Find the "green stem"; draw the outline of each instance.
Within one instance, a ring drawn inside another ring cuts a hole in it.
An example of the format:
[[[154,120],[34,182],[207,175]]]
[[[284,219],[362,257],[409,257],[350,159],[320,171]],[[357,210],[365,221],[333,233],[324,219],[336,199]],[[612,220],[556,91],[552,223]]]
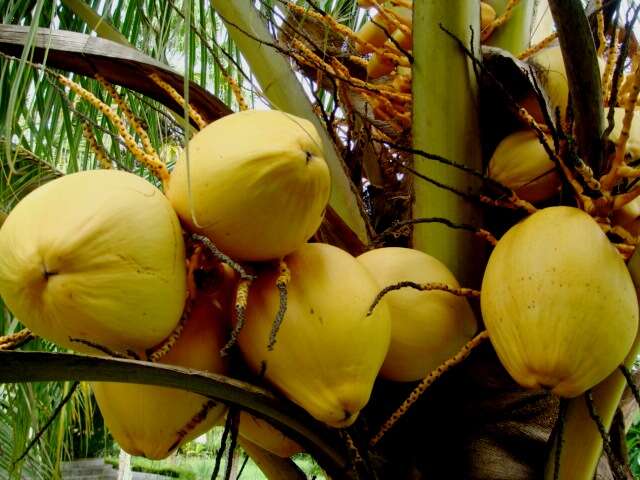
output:
[[[514,55],[518,55],[529,47],[530,41],[534,27],[536,8],[542,8],[536,4],[543,3],[536,0],[520,0],[516,7],[513,8],[511,17],[506,23],[499,27],[492,33],[487,42],[488,45],[501,48],[508,51]],[[487,2],[496,10],[497,15],[501,15],[507,6],[508,0],[495,0]]]
[[[339,437],[292,403],[276,399],[270,392],[243,382],[220,375],[206,373],[178,367],[147,362],[61,353],[29,352],[10,352],[0,351],[0,383],[11,383],[76,380],[81,381],[104,381],[155,385],[186,390],[244,409],[257,416],[266,419],[277,428],[307,449],[331,475],[337,478],[349,478],[348,458],[340,448]]]
[[[602,172],[604,158],[601,137],[604,130],[604,123],[603,102],[600,73],[595,45],[590,25],[582,4],[581,0],[549,0],[549,4],[557,29],[569,86],[575,121],[575,131],[577,139],[578,150],[581,156],[594,171],[598,177]]]
[[[413,145],[415,149],[435,154],[477,170],[481,169],[480,139],[477,115],[478,111],[477,87],[471,63],[453,39],[443,31],[440,25],[478,53],[479,47],[479,20],[477,2],[458,2],[452,3],[434,0],[414,2],[413,89],[414,100],[413,117]],[[477,261],[477,253],[481,248],[479,243],[467,233],[436,224],[420,224],[415,227],[413,238],[414,247],[436,257],[446,265],[464,286],[473,286],[481,274],[482,262]],[[443,217],[455,223],[481,225],[479,208],[461,197],[416,178],[414,183],[415,199],[412,218]],[[478,187],[478,181],[458,169],[414,156],[414,167],[420,173],[463,192]],[[471,44],[472,29],[474,33]]]

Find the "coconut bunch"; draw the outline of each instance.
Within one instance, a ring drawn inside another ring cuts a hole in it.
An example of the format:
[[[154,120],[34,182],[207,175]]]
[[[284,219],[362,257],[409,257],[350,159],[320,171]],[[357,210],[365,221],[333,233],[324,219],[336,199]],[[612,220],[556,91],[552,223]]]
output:
[[[328,197],[328,176],[318,136],[313,126],[304,120],[276,112],[248,111],[230,115],[204,128],[192,140],[171,175],[167,195],[187,228],[210,239],[222,251],[254,276],[238,285],[236,306],[246,301],[246,309],[235,308],[233,336],[248,367],[282,394],[330,427],[343,428],[353,424],[369,400],[376,377],[399,382],[413,382],[425,377],[465,345],[477,331],[478,325],[466,298],[441,291],[397,291],[381,297],[383,290],[406,280],[422,284],[445,285],[454,291],[460,286],[447,268],[433,257],[409,248],[378,248],[356,258],[344,250],[325,243],[306,243],[319,226]],[[240,415],[239,435],[277,455],[287,455],[300,448],[266,423],[247,415]],[[253,143],[239,146],[237,136],[248,124],[251,119]]]
[[[542,84],[542,108],[521,114],[530,129],[510,134],[499,143],[488,163],[487,186],[502,188],[504,204],[523,215],[508,222],[499,239],[484,229],[458,225],[490,241],[493,248],[478,291],[461,285],[445,264],[416,249],[386,245],[355,255],[329,243],[316,241],[327,209],[331,181],[320,136],[310,121],[282,112],[249,110],[231,114],[201,128],[190,140],[171,173],[162,164],[152,169],[162,179],[164,193],[147,181],[132,174],[109,170],[84,172],[60,178],[34,191],[15,207],[0,230],[0,264],[0,294],[13,313],[36,334],[71,350],[163,362],[213,373],[234,374],[238,355],[251,372],[248,379],[265,384],[332,429],[352,427],[372,399],[374,384],[417,384],[407,399],[369,441],[371,449],[435,380],[462,361],[482,340],[489,339],[503,367],[523,389],[549,392],[568,400],[596,388],[633,355],[639,320],[637,293],[625,261],[636,248],[640,190],[634,184],[638,137],[633,89],[621,90],[624,106],[615,111],[607,171],[599,175],[571,160],[569,92],[562,63],[551,65],[560,50],[547,49],[532,58],[549,80]],[[106,423],[117,440],[128,452],[160,459],[222,420],[227,407],[207,398],[177,390],[132,384],[98,383],[91,385]],[[391,58],[384,49],[401,51],[411,20],[401,21],[411,4],[396,1],[385,7],[374,1],[361,4],[379,13],[364,29],[349,38],[374,34],[382,21],[394,40],[355,40],[360,45],[372,45],[366,69]],[[286,457],[305,448],[263,420],[242,412],[238,435],[276,455]],[[398,126],[403,122],[402,104],[410,92],[377,83],[381,98],[396,99]],[[561,206],[557,193],[563,188],[571,195]],[[392,72],[409,75],[400,59]],[[335,75],[350,75],[334,64]],[[399,170],[389,167],[389,175],[397,177]],[[471,298],[481,302],[474,312]]]
[[[407,248],[375,248],[357,258],[337,247],[323,243],[306,243],[319,228],[328,201],[330,180],[319,136],[311,122],[276,111],[243,111],[213,122],[193,137],[168,178],[166,195],[141,177],[114,170],[89,171],[66,176],[33,191],[11,213],[0,231],[0,246],[10,254],[0,261],[0,293],[13,313],[37,335],[76,351],[151,360],[214,373],[229,373],[229,364],[222,354],[236,342],[248,367],[276,390],[329,426],[340,429],[352,424],[369,399],[376,377],[405,382],[420,379],[457,351],[477,330],[476,320],[466,300],[440,292],[400,291],[376,300],[381,290],[401,280],[459,285],[444,265],[426,254]],[[119,383],[92,383],[92,388],[106,423],[119,444],[130,453],[158,460],[221,421],[227,407],[201,396],[169,388]],[[239,435],[277,455],[288,456],[302,448],[262,420],[243,413]],[[51,207],[64,213],[62,218],[48,215]]]

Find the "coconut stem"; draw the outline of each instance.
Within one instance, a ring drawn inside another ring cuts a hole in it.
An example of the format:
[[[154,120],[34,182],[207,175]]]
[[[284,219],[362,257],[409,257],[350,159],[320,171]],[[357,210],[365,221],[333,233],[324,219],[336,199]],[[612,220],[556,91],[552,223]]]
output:
[[[111,161],[106,153],[104,149],[98,142],[92,130],[91,124],[87,121],[83,121],[83,128],[82,132],[89,145],[91,149],[94,153],[97,159],[100,164],[101,168],[106,169],[111,169],[112,165]]]
[[[468,288],[453,287],[443,283],[433,282],[422,284],[410,281],[402,281],[386,287],[381,290],[375,298],[366,315],[370,316],[373,312],[375,308],[385,295],[393,291],[405,288],[411,288],[422,291],[432,291],[434,290],[447,292],[457,296],[477,298],[480,296],[480,291]]]
[[[635,116],[635,108],[640,90],[640,64],[633,73],[633,83],[631,91],[626,100],[625,105],[625,113],[619,138],[616,147],[615,156],[608,173],[603,178],[601,182],[602,186],[605,190],[611,190],[618,181],[621,167],[626,167],[625,156],[626,148],[630,133],[631,126]]]
[[[17,348],[23,345],[36,337],[33,334],[29,329],[25,328],[13,334],[5,336],[0,336],[0,350],[12,350]]]
[[[281,259],[279,263],[279,275],[276,281],[276,286],[279,292],[279,308],[270,333],[269,337],[268,350],[271,351],[276,343],[276,336],[283,321],[287,308],[287,287],[291,278],[291,273],[284,259]]]
[[[495,29],[500,27],[506,23],[511,17],[515,8],[519,2],[519,0],[509,0],[508,4],[502,14],[492,21],[483,31],[481,35],[481,41],[483,42],[487,40],[491,35]]]
[[[603,153],[601,136],[604,129],[603,102],[600,76],[595,45],[589,22],[584,10],[581,0],[549,0],[549,4],[554,20],[558,34],[569,84],[573,110],[575,115],[575,126],[579,152],[598,177],[603,169]]]
[[[606,454],[613,474],[616,480],[626,480],[626,475],[623,467],[620,463],[615,454],[611,443],[611,439],[606,429],[602,420],[598,414],[596,409],[591,390],[587,390],[585,393],[585,400],[590,417],[596,425],[603,442],[603,448]]]
[[[156,73],[149,74],[149,77],[152,81],[170,95],[173,100],[180,105],[187,111],[189,116],[197,125],[200,130],[204,129],[207,125],[207,123],[199,112],[192,106],[185,101],[184,97],[177,92],[172,86],[160,78]]]
[[[244,325],[246,318],[246,310],[248,302],[249,291],[253,278],[248,279],[241,279],[238,285],[235,298],[235,309],[236,323],[235,327],[231,333],[229,341],[227,343],[220,352],[221,356],[226,356],[237,341],[237,339]]]
[[[169,173],[165,164],[161,162],[157,156],[150,155],[140,148],[133,137],[127,130],[123,121],[112,109],[93,94],[80,85],[62,75],[57,75],[57,80],[64,86],[68,87],[83,99],[103,113],[116,128],[131,153],[140,163],[148,168],[155,176],[161,180],[165,189],[168,183]]]
[[[344,429],[340,431],[340,435],[343,439],[348,453],[351,460],[352,469],[357,476],[358,471],[357,466],[360,465],[366,465],[364,460],[351,435]]]
[[[96,80],[101,84],[116,103],[125,116],[129,124],[134,130],[142,142],[144,150],[147,154],[153,156],[159,163],[161,161],[156,151],[153,147],[147,131],[141,126],[138,120],[127,104],[117,92],[113,86],[104,77],[99,74],[94,74]]]
[[[237,262],[232,259],[217,248],[210,239],[202,235],[197,234],[193,234],[192,237],[195,240],[202,242],[210,251],[216,259],[232,268],[236,272],[240,275],[241,280],[253,280],[254,276],[248,274],[244,268]]]
[[[521,53],[516,56],[520,60],[524,60],[544,49],[557,39],[557,31],[549,35],[536,44],[528,48]]]
[[[454,229],[466,230],[472,233],[486,241],[494,247],[497,243],[497,238],[487,230],[467,224],[459,223],[455,223],[445,218],[437,217],[425,217],[423,218],[416,218],[398,222],[380,234],[377,242],[389,235],[396,235],[401,232],[404,228],[414,224],[429,223],[439,223]]]

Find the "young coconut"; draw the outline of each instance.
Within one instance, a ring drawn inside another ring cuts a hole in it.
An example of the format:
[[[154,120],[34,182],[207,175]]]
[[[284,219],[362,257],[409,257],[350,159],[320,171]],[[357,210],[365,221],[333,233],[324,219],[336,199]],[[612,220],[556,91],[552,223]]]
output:
[[[239,435],[262,448],[280,457],[287,458],[293,455],[304,451],[300,445],[286,436],[284,434],[264,420],[259,419],[243,410],[240,415]]]
[[[71,174],[47,183],[29,194],[14,208],[0,230],[0,294],[13,314],[36,334],[67,348],[97,354],[95,349],[70,340],[77,337],[117,351],[131,349],[142,350],[156,345],[169,335],[179,322],[186,297],[185,247],[179,222],[169,202],[159,190],[143,179],[132,174],[114,170],[98,170]]]
[[[248,364],[256,373],[260,373],[287,397],[299,405],[317,419],[333,427],[340,428],[351,425],[369,399],[374,382],[389,347],[391,324],[385,299],[370,316],[366,314],[380,288],[360,262],[344,251],[328,244],[313,243],[304,245],[285,259],[291,274],[288,289],[287,309],[272,350],[268,348],[273,321],[279,308],[279,292],[275,285],[279,272],[275,269],[262,272],[251,287],[248,303],[246,323],[238,338],[240,348]]]
[[[533,55],[528,61],[537,68],[542,85],[550,104],[550,111],[554,120],[556,108],[560,110],[561,117],[565,119],[569,98],[569,87],[561,49],[559,44],[542,50]],[[601,76],[605,68],[605,63],[603,59],[598,56],[598,62]],[[544,118],[536,118],[537,121],[544,122]],[[531,102],[535,106],[538,102]]]
[[[456,354],[464,344],[472,338],[477,329],[477,323],[473,313],[466,299],[443,291],[419,291],[407,288],[385,294],[391,318],[392,330],[389,350],[380,371],[380,377],[396,381],[415,381],[423,378],[449,358]],[[419,284],[434,283],[442,283],[455,288],[460,287],[452,273],[438,260],[420,251],[406,248],[389,247],[371,250],[356,258],[374,276],[380,290],[403,281],[411,281]]]
[[[572,207],[558,206],[540,210],[513,227],[501,238],[491,255],[484,275],[481,292],[481,310],[490,338],[502,363],[514,379],[526,388],[545,388],[562,397],[575,397],[600,382],[622,362],[633,343],[638,326],[638,303],[633,282],[623,260],[592,217],[581,210]]]
[[[561,185],[561,180],[554,163],[550,158],[533,130],[527,130],[513,133],[504,138],[497,147],[493,154],[488,167],[488,176],[493,179],[512,189],[521,199],[531,202],[539,202],[549,199],[559,192]],[[550,145],[554,144],[550,140]]]
[[[202,396],[182,390],[155,386],[124,383],[94,382],[91,386],[106,425],[119,445],[129,454],[154,459],[164,459],[182,444],[210,430],[226,414],[226,406]],[[168,353],[161,358],[163,363],[215,373],[225,374],[227,367],[219,353],[226,341],[225,317],[229,313],[217,307],[214,296],[200,294],[196,299],[181,335]]]
[[[189,143],[189,163],[184,153],[171,174],[167,195],[180,218],[193,231],[206,235],[225,253],[237,260],[256,261],[280,258],[292,252],[312,236],[320,225],[329,196],[330,180],[328,167],[323,157],[321,140],[312,122],[282,112],[249,110],[226,116],[212,123],[193,137]]]

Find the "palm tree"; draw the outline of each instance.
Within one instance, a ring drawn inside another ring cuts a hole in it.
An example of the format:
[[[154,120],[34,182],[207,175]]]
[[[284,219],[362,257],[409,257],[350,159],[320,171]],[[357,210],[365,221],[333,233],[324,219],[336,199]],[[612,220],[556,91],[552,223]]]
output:
[[[105,103],[113,102],[103,84],[93,78],[96,73],[120,87],[119,93],[170,167],[196,126],[186,117],[184,106],[149,76],[156,73],[202,113],[207,123],[246,105],[279,109],[312,120],[320,129],[332,178],[332,192],[326,218],[315,239],[332,243],[355,255],[374,245],[410,245],[443,260],[465,287],[478,288],[489,248],[480,237],[487,238],[485,227],[499,233],[521,218],[523,203],[508,202],[504,187],[483,178],[482,151],[489,152],[515,121],[514,104],[524,99],[514,85],[531,80],[504,72],[518,63],[510,54],[519,54],[545,36],[546,2],[493,0],[499,21],[487,42],[501,49],[480,51],[481,30],[477,2],[456,3],[443,1],[414,2],[412,52],[395,46],[396,63],[412,71],[412,94],[366,78],[366,61],[356,53],[354,35],[374,11],[359,8],[356,1],[210,0],[111,2],[2,0],[3,23],[0,27],[0,112],[6,112],[0,135],[0,209],[6,213],[29,192],[56,177],[109,164],[156,181],[125,147],[113,125],[92,105],[59,84],[54,73],[59,70]],[[225,400],[267,417],[302,443],[333,476],[433,478],[539,478],[548,457],[548,473],[560,464],[560,478],[592,478],[604,442],[595,425],[583,426],[584,404],[562,402],[558,424],[559,402],[548,393],[523,391],[503,370],[491,346],[479,342],[470,357],[441,377],[374,447],[369,439],[417,385],[379,381],[361,421],[348,431],[330,431],[290,405],[234,384],[186,377],[158,366],[151,370],[134,362],[53,356],[9,357],[0,370],[0,430],[0,466],[0,474],[21,468],[30,477],[52,478],[68,446],[70,423],[89,429],[92,405],[89,390],[74,380],[124,379],[132,372],[149,382],[180,387]],[[586,145],[603,132],[600,93],[593,38],[581,2],[550,1],[570,78],[597,78],[598,82],[585,83],[573,99],[578,147],[587,164],[598,173],[600,145]],[[602,424],[610,425],[624,385],[620,372],[593,389]],[[290,464],[247,446],[267,470],[296,478]],[[478,110],[479,99],[488,91],[497,91],[505,112]],[[20,331],[19,322],[3,307],[0,333],[7,335]],[[32,449],[27,446],[63,399],[69,399]],[[59,351],[55,346],[39,339],[22,346],[24,350]],[[554,425],[564,425],[565,441],[552,455]],[[605,33],[613,23],[621,2],[613,2],[605,12]],[[624,448],[614,442],[607,452],[614,466]],[[577,468],[573,463],[584,446],[589,452]],[[582,45],[593,46],[580,62]],[[65,382],[25,383],[55,379]],[[69,31],[100,37],[74,36]]]

